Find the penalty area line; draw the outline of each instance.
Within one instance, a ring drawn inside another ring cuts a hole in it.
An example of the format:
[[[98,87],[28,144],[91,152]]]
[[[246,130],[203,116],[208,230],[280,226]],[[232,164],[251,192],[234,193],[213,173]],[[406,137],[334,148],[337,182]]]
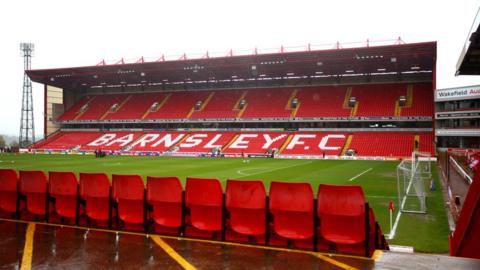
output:
[[[349,179],[348,181],[352,181],[366,173],[372,170],[374,168],[370,168],[361,173]]]

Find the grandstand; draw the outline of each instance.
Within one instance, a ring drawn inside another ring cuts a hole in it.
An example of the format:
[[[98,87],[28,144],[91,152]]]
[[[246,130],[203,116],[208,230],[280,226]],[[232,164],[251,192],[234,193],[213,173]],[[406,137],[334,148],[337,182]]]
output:
[[[344,48],[339,43],[334,49],[311,46],[292,49],[283,47],[275,52],[255,51],[251,54],[236,54],[233,50],[225,56],[192,58],[185,54],[179,58],[163,57],[152,62],[143,58],[131,63],[120,61],[110,65],[104,61],[95,66],[26,71],[33,81],[44,85],[45,107],[45,138],[23,150],[32,153],[90,154],[101,151],[114,155],[198,157],[202,156],[225,157],[214,161],[236,161],[230,158],[247,156],[286,159],[261,161],[290,162],[283,169],[338,161],[308,161],[292,159],[338,159],[397,160],[407,158],[416,150],[435,155],[433,97],[435,85],[436,42],[406,44],[401,39]],[[9,216],[28,221],[38,220],[96,229],[131,231],[140,234],[155,234],[284,248],[306,251],[344,253],[357,256],[371,257],[376,249],[389,249],[379,224],[385,225],[385,212],[375,217],[373,210],[382,207],[385,199],[376,194],[365,193],[360,185],[346,186],[312,182],[286,177],[289,182],[251,177],[275,170],[265,164],[255,168],[235,168],[236,177],[250,180],[235,181],[230,175],[210,175],[205,165],[193,175],[166,177],[150,167],[138,171],[114,171],[110,178],[108,170],[93,173],[90,169],[50,172],[19,170],[19,178],[13,170],[3,172],[14,182],[20,183],[18,206],[7,208]],[[379,165],[363,168],[342,180],[348,183]],[[38,209],[29,209],[30,192],[36,192]],[[69,187],[55,187],[59,178],[71,179]],[[33,178],[44,179],[35,186],[28,181]],[[186,162],[193,159],[161,158],[166,161],[176,160]],[[110,164],[98,162],[107,166],[123,166],[121,162]],[[46,193],[38,192],[45,184],[48,189]],[[146,156],[161,168],[166,166]],[[362,164],[361,161],[342,161]]]
[[[225,57],[213,57],[170,59],[163,58],[154,62],[141,61],[108,65],[103,61],[97,66],[28,71],[31,80],[45,84],[45,139],[30,147],[33,152],[89,152],[99,149],[119,154],[138,155],[142,154],[203,155],[214,152],[223,156],[237,156],[243,153],[281,157],[313,157],[340,158],[351,155],[361,158],[407,158],[414,149],[434,153],[433,130],[433,95],[436,46],[434,42],[406,44],[398,40],[393,43],[334,49],[324,50],[310,46],[302,50],[289,51],[286,47],[279,52],[236,56],[233,52]]]

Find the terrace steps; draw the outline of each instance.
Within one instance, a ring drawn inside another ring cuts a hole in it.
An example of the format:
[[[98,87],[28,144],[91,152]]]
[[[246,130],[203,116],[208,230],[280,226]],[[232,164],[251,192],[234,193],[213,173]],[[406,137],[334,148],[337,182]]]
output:
[[[284,149],[285,149],[292,139],[293,137],[293,135],[288,135],[287,139],[285,141],[280,148],[278,152],[280,155]]]
[[[347,137],[344,147],[343,147],[341,152],[341,156],[345,156],[346,153],[350,147],[351,141],[352,143],[353,135],[351,134],[350,133]]]
[[[171,93],[170,93],[166,95],[161,102],[157,108],[154,112],[155,112],[161,109],[164,105],[169,99],[171,95]],[[149,114],[151,112],[150,109],[149,107],[143,115],[141,119],[145,119]]]
[[[82,112],[78,112],[77,114],[73,120],[76,120],[80,118],[88,109],[87,107],[87,110],[86,110]],[[94,96],[88,100],[85,104],[86,105],[87,105],[93,101],[96,97],[97,96]]]
[[[132,95],[130,95],[126,97],[115,110],[116,111],[111,112],[110,109],[105,112],[101,117],[100,120],[102,120],[106,118],[109,114],[114,113],[120,110],[124,105],[125,104],[131,99]]]

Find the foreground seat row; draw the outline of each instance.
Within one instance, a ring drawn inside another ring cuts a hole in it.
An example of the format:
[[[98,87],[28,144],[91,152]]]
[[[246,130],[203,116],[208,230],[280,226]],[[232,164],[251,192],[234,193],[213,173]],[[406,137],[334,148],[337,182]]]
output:
[[[350,253],[365,256],[371,256],[374,250],[389,248],[360,186],[346,186],[320,185],[315,200],[310,183],[271,182],[269,197],[261,180],[228,180],[225,195],[219,180],[187,177],[185,192],[178,177],[147,177],[147,187],[139,175],[112,175],[112,185],[107,175],[103,173],[80,173],[79,182],[73,172],[49,172],[48,177],[43,171],[19,171],[19,177],[14,169],[0,169],[0,214],[4,217],[94,227],[103,227],[127,230],[192,237],[296,248]]]

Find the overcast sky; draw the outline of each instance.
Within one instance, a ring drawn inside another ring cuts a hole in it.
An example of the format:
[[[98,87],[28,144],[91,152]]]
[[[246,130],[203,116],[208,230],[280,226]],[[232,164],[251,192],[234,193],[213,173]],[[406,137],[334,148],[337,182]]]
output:
[[[204,1],[132,1],[108,0],[57,1],[51,0],[13,1],[0,1],[0,134],[18,135],[19,131],[23,75],[23,62],[20,56],[19,42],[31,42],[35,44],[35,56],[32,62],[33,69],[94,65],[104,59],[113,61],[123,57],[130,58],[150,57],[210,51],[227,51],[233,49],[267,48],[313,44],[362,41],[368,38],[372,40],[394,39],[400,36],[405,42],[438,41],[437,88],[480,84],[480,77],[454,76],[456,64],[480,4],[480,1],[468,0],[444,1],[427,0],[379,1],[304,0],[286,1]],[[36,135],[43,134],[43,85],[33,84]]]

